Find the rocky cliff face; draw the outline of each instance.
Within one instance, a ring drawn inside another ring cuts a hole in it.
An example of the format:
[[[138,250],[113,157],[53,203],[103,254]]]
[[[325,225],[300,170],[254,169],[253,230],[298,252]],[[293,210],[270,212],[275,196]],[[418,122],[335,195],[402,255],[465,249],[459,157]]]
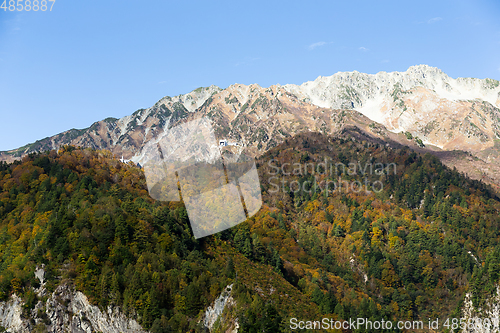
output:
[[[225,329],[224,332],[231,333],[237,333],[239,327],[238,323],[237,318],[231,318],[227,315],[231,308],[235,306],[236,302],[232,296],[232,289],[233,285],[231,284],[226,287],[222,292],[218,298],[214,301],[212,305],[208,307],[203,315],[202,322],[205,327],[209,329],[210,332],[216,332],[221,331],[223,325]]]
[[[31,311],[26,311],[21,299],[14,294],[7,302],[0,302],[0,325],[9,332],[16,333],[44,332],[57,333],[90,333],[95,332],[118,333],[140,333],[145,332],[135,320],[129,318],[122,313],[119,308],[109,306],[106,311],[102,311],[96,306],[90,304],[86,296],[66,283],[59,285],[53,293],[48,293],[44,286],[43,269],[39,268],[34,275],[40,280],[41,286],[35,291],[40,299]]]
[[[206,115],[214,121],[217,139],[224,138],[241,143],[254,155],[258,155],[279,144],[288,137],[304,131],[315,131],[327,134],[337,134],[347,126],[355,126],[372,135],[410,145],[406,137],[397,133],[407,132],[432,150],[452,151],[457,149],[470,152],[480,162],[468,161],[470,166],[461,170],[478,179],[500,183],[496,165],[500,165],[500,84],[497,80],[464,78],[453,79],[438,69],[424,65],[410,67],[406,72],[378,73],[373,75],[356,72],[339,73],[299,85],[277,85],[265,88],[255,84],[249,85],[236,84],[224,89],[213,86],[197,89],[187,94],[174,97],[164,97],[150,108],[138,110],[131,115],[120,119],[109,118],[95,123],[89,128],[81,130],[74,129],[9,152],[0,153],[0,159],[11,160],[31,152],[55,149],[67,144],[110,150],[119,157],[141,162],[140,152],[145,142],[160,135],[171,126],[181,121]],[[450,158],[448,153],[445,163],[455,166],[463,164],[463,159]]]
[[[471,294],[467,292],[462,309],[462,318],[469,324],[461,331],[465,333],[496,333],[500,332],[500,287],[497,287],[496,293],[488,300],[483,308],[476,309],[473,305]]]
[[[7,332],[16,333],[44,332],[55,333],[91,333],[95,332],[118,333],[146,333],[136,321],[124,315],[119,308],[109,306],[106,311],[102,311],[97,307],[90,304],[86,296],[82,293],[73,289],[70,285],[64,283],[58,286],[53,293],[48,294],[44,287],[42,281],[42,286],[36,291],[39,297],[47,300],[38,302],[28,315],[23,310],[24,302],[17,296],[13,294],[7,302],[0,302],[0,324]],[[202,324],[211,332],[223,330],[228,333],[237,333],[239,327],[237,319],[231,316],[231,311],[236,304],[232,296],[232,285],[228,285],[213,304],[206,309],[201,320]]]
[[[305,100],[321,107],[337,109],[341,108],[356,109],[371,119],[385,125],[389,130],[397,132],[406,131],[418,136],[426,142],[448,150],[458,149],[478,151],[494,146],[494,140],[500,139],[500,85],[498,81],[489,79],[484,80],[469,78],[453,79],[437,68],[424,65],[410,67],[406,72],[381,72],[374,75],[355,72],[338,73],[329,77],[319,77],[315,81],[307,82],[299,86],[293,85],[283,86],[286,90]]]
[[[1,326],[9,331],[16,332],[29,332],[29,328],[28,323],[24,322],[21,316],[22,314],[22,301],[17,295],[13,295],[7,302],[0,302],[0,326]]]
[[[319,77],[315,80],[304,83],[300,86],[294,85],[286,85],[282,87],[288,91],[318,106],[336,109],[341,108],[356,109],[376,121],[383,122],[386,114],[381,108],[385,102],[390,101],[390,96],[394,99],[397,94],[420,87],[431,92],[440,98],[452,101],[480,99],[496,106],[500,106],[500,86],[498,81],[489,79],[461,78],[455,79],[451,78],[439,69],[425,65],[411,66],[406,72],[380,72],[376,74],[368,74],[355,72],[340,72],[328,77]]]

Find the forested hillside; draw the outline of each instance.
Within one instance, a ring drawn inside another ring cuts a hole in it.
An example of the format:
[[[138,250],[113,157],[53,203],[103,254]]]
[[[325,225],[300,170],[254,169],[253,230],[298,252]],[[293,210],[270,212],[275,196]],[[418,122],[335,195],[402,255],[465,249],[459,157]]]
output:
[[[332,311],[343,318],[379,316],[392,319],[443,318],[460,315],[460,304],[466,291],[474,291],[476,305],[491,294],[499,277],[498,253],[500,238],[500,203],[496,194],[488,187],[445,167],[435,158],[429,155],[421,156],[406,148],[398,149],[363,141],[340,138],[335,139],[313,134],[290,139],[278,149],[271,151],[262,158],[260,168],[266,201],[269,206],[276,207],[277,225],[282,225],[288,235],[279,251],[291,276],[295,277],[297,285],[302,292],[309,294],[325,314]],[[298,186],[274,193],[276,176],[290,185],[295,180],[308,190],[314,182],[346,180],[372,184],[378,180],[383,183],[383,190],[362,191],[337,191],[332,195],[321,191],[321,186],[315,191],[294,192]],[[342,175],[329,172],[320,172],[326,156],[334,163],[357,164],[356,175],[347,171]],[[265,218],[255,219],[252,229],[266,230]],[[262,236],[270,238],[274,242],[283,237],[273,237],[273,231],[264,231]],[[303,172],[305,166],[319,166],[320,171],[310,172]],[[382,172],[368,172],[366,165],[379,167]],[[331,303],[328,298],[333,292],[336,302]],[[293,175],[283,175],[283,170]]]
[[[227,285],[234,283],[233,295],[237,304],[226,317],[239,322],[239,332],[271,332],[288,331],[289,319],[318,320],[324,317],[343,319],[360,317],[391,320],[459,316],[460,303],[466,290],[475,290],[477,306],[492,290],[500,275],[498,255],[500,248],[500,203],[498,197],[486,186],[445,167],[434,157],[346,137],[334,138],[313,133],[295,136],[258,159],[258,166],[264,202],[260,212],[235,228],[198,240],[193,238],[183,203],[156,202],[149,197],[142,170],[132,164],[122,164],[108,152],[68,147],[55,151],[27,156],[17,163],[0,165],[0,299],[5,300],[14,293],[23,297],[26,318],[37,301],[45,301],[33,291],[40,284],[33,274],[36,268],[44,263],[48,281],[45,287],[50,291],[63,282],[72,284],[98,306],[116,305],[152,332],[202,332],[201,315]],[[373,185],[371,193],[353,186],[326,192],[320,185],[326,181]],[[230,323],[220,321],[221,330]]]

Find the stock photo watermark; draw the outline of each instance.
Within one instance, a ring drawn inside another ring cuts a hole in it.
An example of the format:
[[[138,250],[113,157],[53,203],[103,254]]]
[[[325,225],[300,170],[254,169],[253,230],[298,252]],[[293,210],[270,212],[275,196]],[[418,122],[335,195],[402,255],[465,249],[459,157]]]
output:
[[[262,198],[260,182],[254,158],[245,154],[242,145],[226,144],[226,140],[216,140],[210,119],[204,117],[183,123],[171,128],[155,140],[148,142],[141,151],[148,191],[151,197],[160,201],[183,201],[186,209],[195,239],[214,234],[234,226],[255,215],[262,205]],[[273,159],[268,162],[270,176],[268,180],[271,187],[268,193],[285,192],[324,192],[331,193],[336,191],[378,193],[383,190],[383,182],[379,180],[382,175],[397,174],[396,164],[350,162],[346,164],[326,158],[320,163],[279,163]],[[362,180],[346,180],[341,177],[365,176]],[[289,180],[290,176],[300,177],[302,180]]]
[[[259,179],[254,158],[246,155],[237,145],[233,152],[227,149],[216,140],[210,118],[203,117],[172,127],[156,140],[148,142],[141,152],[149,195],[153,198],[162,201],[183,201],[186,209],[195,239],[214,234],[237,225],[255,214],[262,205]]]
[[[331,318],[322,318],[322,320],[300,320],[296,318],[290,318],[289,324],[290,330],[301,330],[305,329],[312,330],[380,330],[390,330],[394,329],[403,330],[437,330],[441,329],[454,330],[461,329],[476,330],[488,332],[492,330],[498,330],[499,326],[499,318],[440,318],[428,319],[427,321],[419,320],[411,320],[393,321],[381,319],[382,320],[370,320],[367,318],[350,318],[347,320],[335,320]]]
[[[341,162],[336,162],[331,159],[325,158],[324,161],[317,163],[313,162],[305,163],[287,163],[279,164],[276,160],[272,159],[268,163],[270,170],[269,184],[271,187],[268,193],[276,193],[280,191],[297,193],[300,192],[306,192],[310,194],[316,192],[325,192],[329,193],[347,191],[358,193],[363,191],[368,194],[373,192],[378,193],[383,190],[383,182],[379,180],[371,181],[366,176],[377,176],[393,174],[396,175],[397,171],[397,167],[395,163],[384,164],[382,163],[371,163],[367,162],[363,164],[359,161],[357,163],[351,162],[345,164]],[[357,176],[355,175],[365,176],[363,181],[341,179],[340,175]],[[301,182],[297,180],[289,180],[288,176],[297,176],[299,177],[310,176],[314,178],[307,180]]]

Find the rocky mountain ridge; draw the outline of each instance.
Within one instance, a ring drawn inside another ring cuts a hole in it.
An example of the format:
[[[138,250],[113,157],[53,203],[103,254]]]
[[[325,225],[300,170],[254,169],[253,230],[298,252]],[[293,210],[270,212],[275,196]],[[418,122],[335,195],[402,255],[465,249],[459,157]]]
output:
[[[145,333],[146,331],[133,319],[128,318],[118,307],[109,306],[106,311],[102,311],[96,306],[91,304],[87,298],[82,292],[78,291],[69,283],[61,283],[51,294],[44,288],[44,272],[41,268],[36,271],[35,276],[40,280],[41,286],[35,290],[40,299],[29,313],[24,312],[25,303],[15,294],[9,297],[8,301],[0,302],[0,328],[4,328],[8,332],[24,333],[35,332],[52,332],[57,333],[61,332],[82,333],[102,332],[117,333]]]
[[[355,126],[373,136],[411,145],[407,138],[415,138],[422,149],[424,145],[432,151],[446,151],[461,150],[469,152],[480,161],[472,170],[466,167],[462,170],[477,178],[493,179],[500,184],[495,166],[500,160],[500,82],[491,79],[451,78],[439,69],[425,65],[411,66],[406,72],[367,74],[356,72],[341,72],[328,77],[321,77],[301,85],[274,85],[266,89],[256,84],[247,85],[234,84],[225,89],[214,86],[199,88],[187,94],[173,97],[164,97],[148,109],[141,109],[121,119],[109,118],[95,123],[87,129],[67,131],[12,151],[0,153],[0,159],[10,161],[28,153],[58,148],[64,145],[72,145],[111,150],[114,154],[141,163],[140,151],[146,141],[157,138],[166,130],[179,122],[206,115],[213,120],[217,139],[223,138],[238,142],[257,156],[282,142],[286,138],[305,131],[315,131],[334,135],[347,126]],[[455,159],[452,164],[461,166]]]
[[[462,317],[467,324],[461,331],[465,333],[481,333],[500,332],[500,326],[499,320],[500,312],[500,286],[497,286],[495,293],[488,298],[484,308],[476,309],[473,305],[471,293],[466,293],[462,309]]]

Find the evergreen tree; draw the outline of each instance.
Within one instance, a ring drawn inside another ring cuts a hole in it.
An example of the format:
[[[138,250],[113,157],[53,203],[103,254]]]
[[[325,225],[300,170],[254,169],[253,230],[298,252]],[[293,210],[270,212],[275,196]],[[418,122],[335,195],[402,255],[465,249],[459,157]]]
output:
[[[233,260],[231,256],[230,256],[227,262],[225,270],[225,274],[228,278],[232,279],[235,278],[235,274],[236,274]]]

